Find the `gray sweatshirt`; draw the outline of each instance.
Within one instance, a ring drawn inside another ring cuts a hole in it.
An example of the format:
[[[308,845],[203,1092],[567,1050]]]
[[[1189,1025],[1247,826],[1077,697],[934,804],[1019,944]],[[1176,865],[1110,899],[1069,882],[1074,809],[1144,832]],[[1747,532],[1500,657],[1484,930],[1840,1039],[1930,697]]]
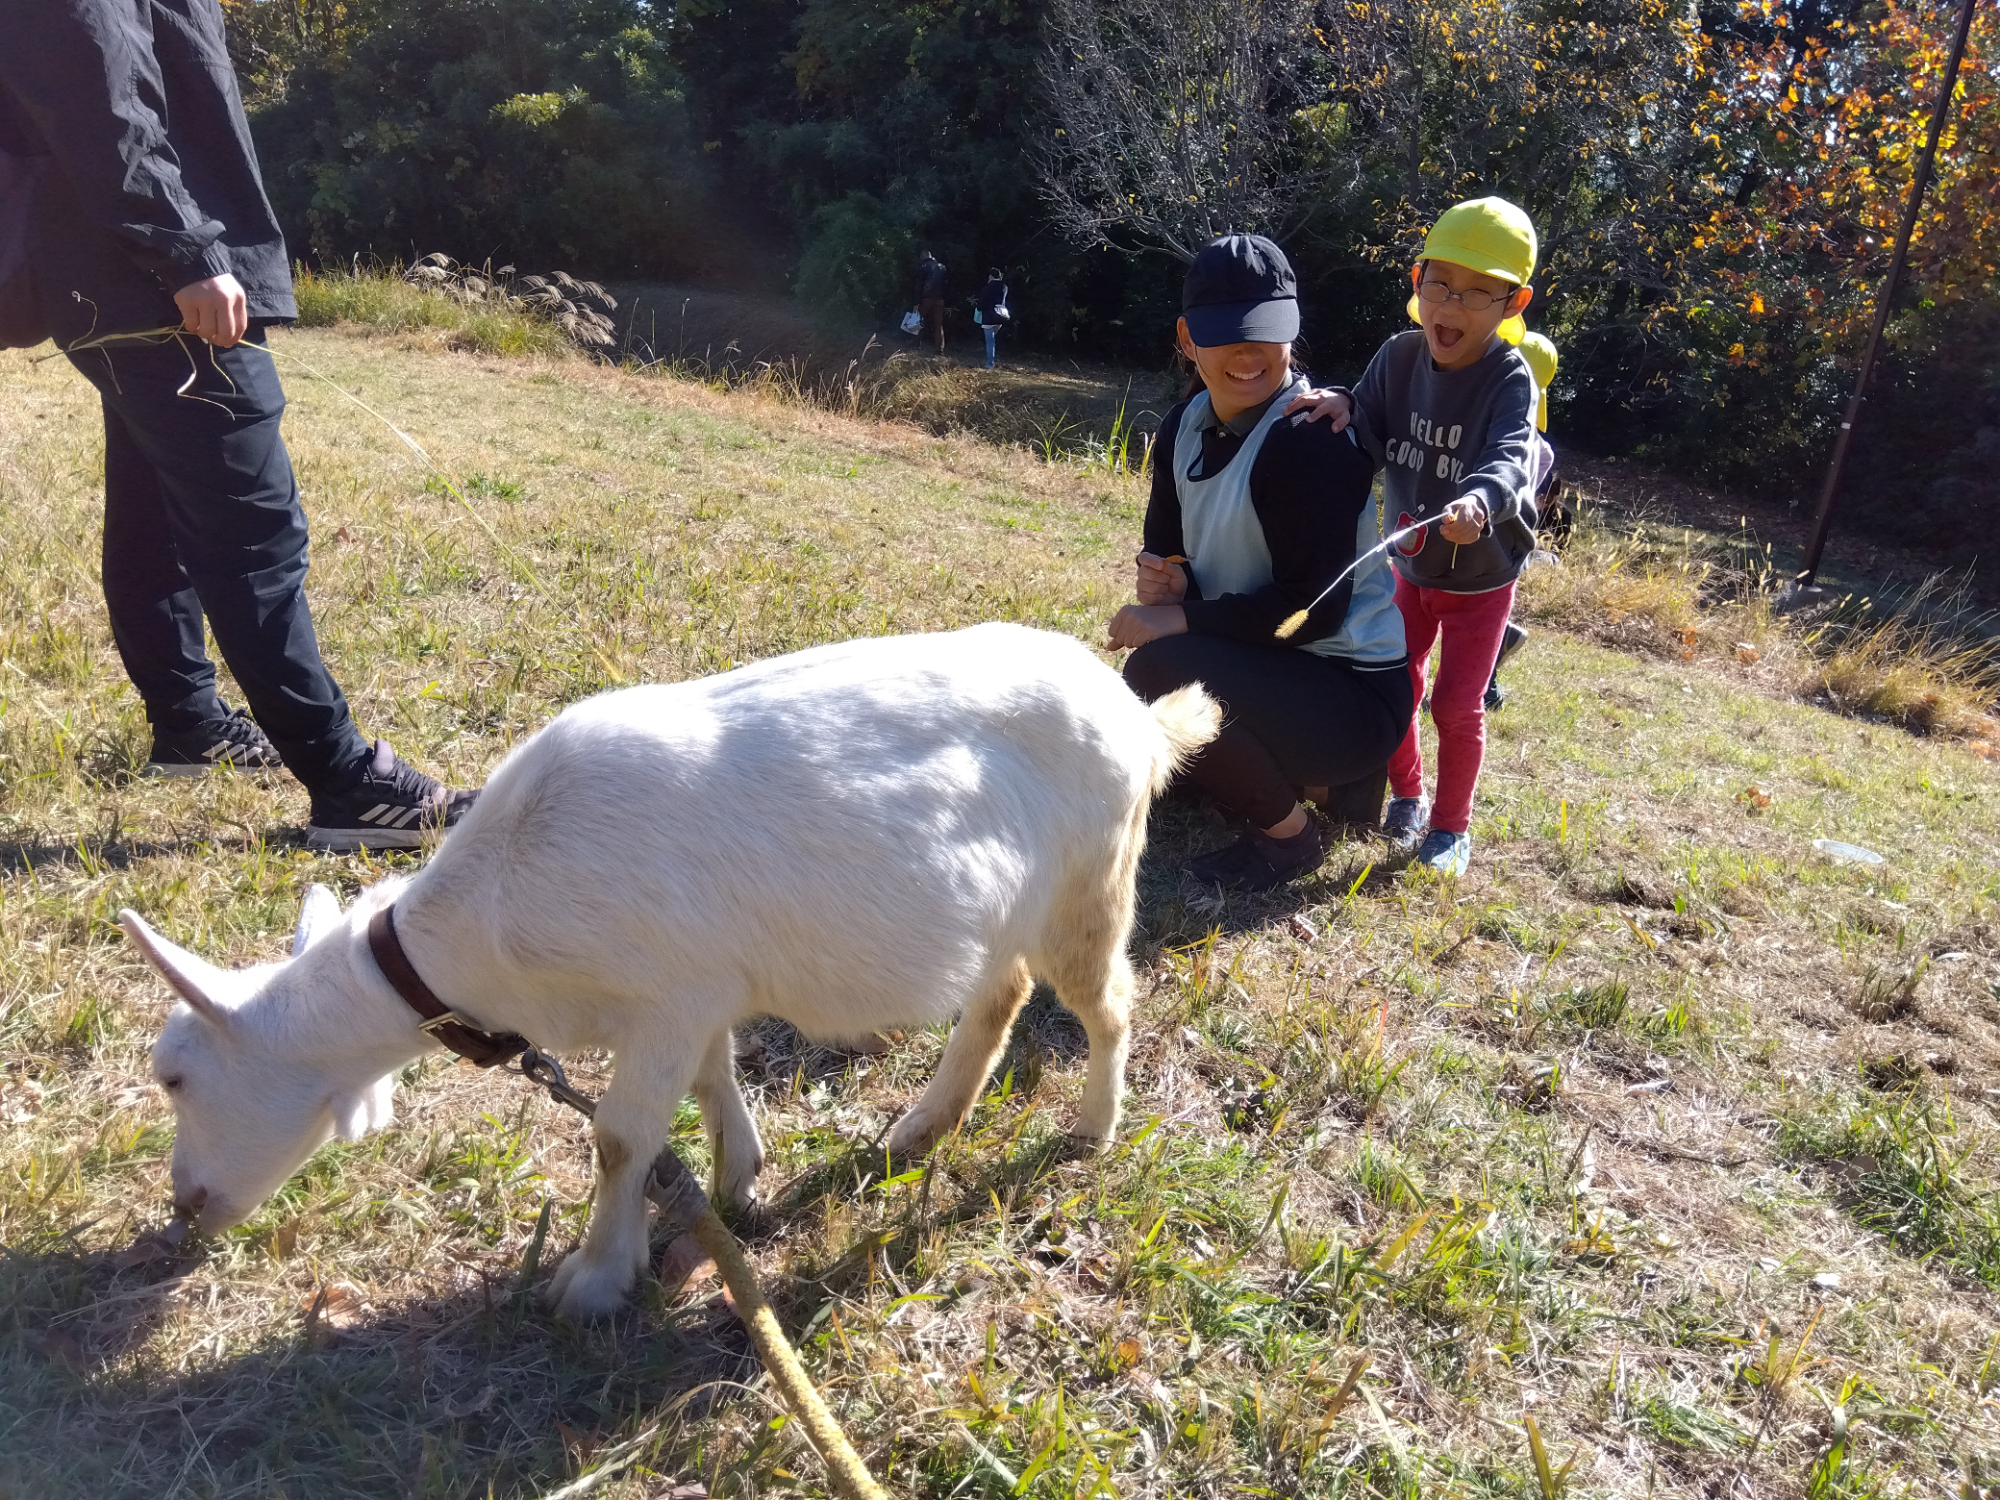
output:
[[[1363,447],[1384,470],[1385,534],[1434,517],[1457,498],[1477,496],[1485,505],[1489,520],[1480,541],[1459,545],[1445,541],[1435,526],[1392,548],[1395,567],[1410,584],[1457,593],[1483,593],[1512,583],[1534,549],[1535,383],[1529,367],[1515,348],[1500,341],[1472,366],[1452,372],[1435,368],[1420,328],[1391,336],[1376,354],[1352,394],[1355,426]]]

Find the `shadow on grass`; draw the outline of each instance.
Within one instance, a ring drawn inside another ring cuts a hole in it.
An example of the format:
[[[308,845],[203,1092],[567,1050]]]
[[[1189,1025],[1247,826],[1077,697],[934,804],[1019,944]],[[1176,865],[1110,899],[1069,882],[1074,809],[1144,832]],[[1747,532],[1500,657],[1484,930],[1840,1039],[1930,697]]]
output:
[[[1330,828],[1328,861],[1314,874],[1267,892],[1228,892],[1197,882],[1183,873],[1189,860],[1224,845],[1236,836],[1236,824],[1207,802],[1168,797],[1156,802],[1149,822],[1147,851],[1139,869],[1137,933],[1146,944],[1166,949],[1199,942],[1216,932],[1226,936],[1269,928],[1310,907],[1355,894],[1377,895],[1389,889],[1412,858],[1409,850],[1390,847],[1375,832]]]
[[[173,1324],[215,1318],[206,1294],[187,1277],[199,1258],[164,1258],[131,1268],[111,1254],[79,1255],[67,1235],[47,1244],[7,1247],[0,1257],[0,1495],[45,1500],[119,1500],[123,1497],[327,1496],[532,1497],[562,1485],[592,1455],[678,1409],[692,1420],[760,1370],[745,1329],[719,1301],[667,1308],[657,1283],[644,1277],[633,1308],[601,1325],[579,1326],[554,1318],[510,1267],[462,1267],[452,1287],[430,1295],[341,1304],[335,1312],[275,1304],[264,1327],[217,1326],[213,1336],[177,1337]],[[669,1472],[674,1423],[668,1423],[652,1468]]]

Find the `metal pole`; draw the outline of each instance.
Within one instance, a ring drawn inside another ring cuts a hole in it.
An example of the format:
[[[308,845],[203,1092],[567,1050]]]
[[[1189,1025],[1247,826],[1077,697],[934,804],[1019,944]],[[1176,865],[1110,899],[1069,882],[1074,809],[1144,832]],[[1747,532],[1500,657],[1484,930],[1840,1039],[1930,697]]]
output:
[[[1977,0],[1963,0],[1958,25],[1924,146],[1916,165],[1906,207],[1855,384],[1836,442],[1807,546],[1803,567],[1794,584],[1800,590],[1813,585],[1827,539],[1830,517],[1851,435],[1860,413],[1867,386],[1906,263],[1908,247],[1931,173],[1935,150],[1952,101],[1955,84],[1968,39]]]

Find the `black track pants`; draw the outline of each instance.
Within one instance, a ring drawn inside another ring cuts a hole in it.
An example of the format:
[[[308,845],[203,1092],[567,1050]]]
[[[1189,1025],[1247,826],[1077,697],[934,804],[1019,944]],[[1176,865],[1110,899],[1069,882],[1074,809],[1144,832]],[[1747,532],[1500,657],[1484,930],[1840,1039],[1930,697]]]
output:
[[[213,667],[204,650],[204,614],[255,718],[289,767],[309,789],[337,790],[351,782],[371,752],[352,721],[346,701],[321,659],[304,588],[308,565],[307,524],[280,425],[286,397],[272,361],[255,331],[245,345],[219,351],[187,334],[156,343],[119,342],[69,356],[102,395],[106,435],[103,581],[113,634],[126,669],[156,728],[181,732],[220,712]]]

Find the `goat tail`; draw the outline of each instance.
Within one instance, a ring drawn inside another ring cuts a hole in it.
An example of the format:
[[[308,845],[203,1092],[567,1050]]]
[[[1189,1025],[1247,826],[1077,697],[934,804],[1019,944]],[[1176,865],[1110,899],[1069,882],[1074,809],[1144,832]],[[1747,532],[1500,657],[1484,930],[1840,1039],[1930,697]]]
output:
[[[1168,693],[1149,706],[1165,738],[1164,753],[1155,757],[1150,790],[1156,795],[1164,789],[1170,779],[1198,750],[1216,737],[1222,724],[1222,706],[1198,683],[1192,683]]]

